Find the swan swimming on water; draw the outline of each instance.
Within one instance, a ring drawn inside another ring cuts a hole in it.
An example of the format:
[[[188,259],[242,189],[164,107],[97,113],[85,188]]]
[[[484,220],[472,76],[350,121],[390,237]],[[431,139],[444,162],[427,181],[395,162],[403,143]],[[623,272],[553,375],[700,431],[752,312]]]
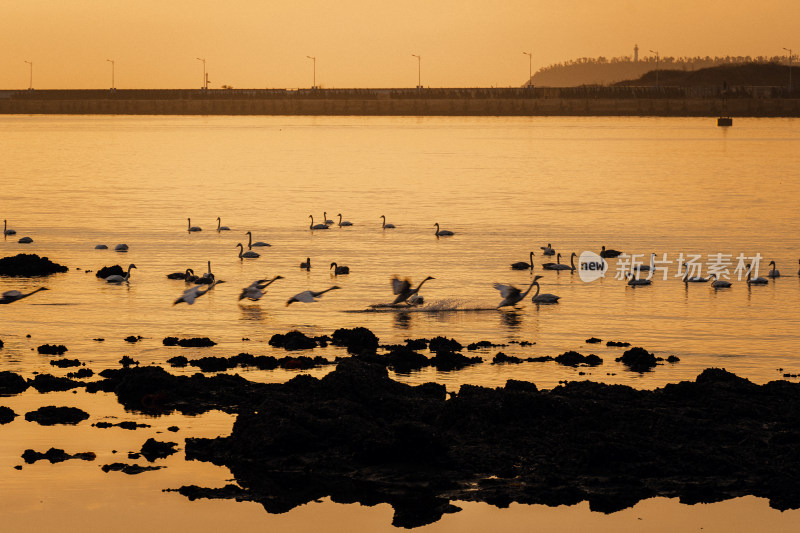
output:
[[[25,244],[34,242],[33,241],[33,239],[31,237],[28,236],[24,237],[23,237],[18,240],[18,243],[25,243]]]
[[[340,275],[349,274],[350,270],[348,266],[343,266],[345,265],[339,266],[336,262],[332,262],[329,268],[334,270],[334,275]]]
[[[115,251],[120,252],[126,252],[129,250],[129,246],[127,244],[121,243],[122,244],[117,244],[114,249]]]
[[[501,296],[503,299],[497,306],[498,309],[505,306],[514,306],[525,298],[533,286],[541,276],[536,276],[527,289],[523,292],[515,286],[496,283],[492,286],[496,289],[500,291]]]
[[[230,231],[230,228],[227,226],[222,226],[221,223],[221,217],[217,217],[218,227],[217,225],[217,230],[218,232],[223,231]]]
[[[768,278],[772,278],[773,279],[779,277],[780,277],[780,273],[776,268],[776,264],[774,260],[770,261],[769,265],[773,267],[772,268],[768,273]]]
[[[198,232],[203,230],[200,227],[191,225],[191,219],[189,218],[187,218],[188,224],[188,232]]]
[[[575,271],[574,258],[578,255],[573,252],[570,257],[571,265],[560,264],[561,253],[557,254],[557,263],[546,263],[542,265],[542,268],[548,270],[558,270],[556,271],[564,270],[568,270]]]
[[[518,262],[511,264],[511,269],[516,270],[526,270],[528,269],[533,270],[534,264],[533,258],[535,254],[532,250],[529,255],[530,263],[524,262],[525,261]]]
[[[433,225],[437,228],[435,234],[437,237],[442,236],[450,236],[454,235],[454,232],[447,230],[440,230],[438,222]]]
[[[625,276],[629,278],[627,285],[635,287],[638,286],[647,286],[652,284],[652,280],[646,279],[639,279],[634,276],[634,274],[629,272]]]
[[[112,275],[105,278],[105,281],[109,283],[117,283],[128,282],[130,277],[131,269],[138,268],[133,264],[129,264],[128,268],[125,276],[117,275]]]
[[[405,302],[413,297],[417,296],[422,286],[426,281],[436,279],[433,277],[429,276],[424,279],[416,288],[412,288],[410,279],[400,280],[396,275],[391,279],[393,293],[397,296],[391,305],[399,304]]]
[[[310,257],[308,257],[305,262],[301,262],[300,267],[302,269],[306,269],[304,270],[310,271],[311,264],[310,263]]]
[[[259,241],[255,242],[252,242],[252,235],[251,231],[249,231],[245,234],[248,235],[248,249],[251,249],[253,247],[270,247],[271,245],[265,242]]]
[[[715,289],[724,288],[730,288],[732,284],[728,281],[718,279],[717,274],[712,274],[708,277],[709,281],[713,278],[715,278],[713,282],[711,283],[711,287]]]
[[[768,280],[760,276],[756,278],[751,278],[752,270],[751,264],[747,264],[747,276],[746,281],[748,285],[764,285],[768,284]]]
[[[545,293],[540,294],[540,286],[537,280],[544,276],[536,276],[533,283],[536,287],[536,292],[531,299],[532,303],[545,304],[551,304],[558,303],[560,297],[553,294]]]
[[[32,295],[40,291],[49,290],[47,287],[41,287],[36,289],[29,293],[23,293],[17,290],[12,290],[4,292],[0,298],[0,304],[9,304],[27,297]]]
[[[556,251],[552,248],[550,243],[548,243],[547,246],[543,246],[539,248],[543,250],[543,255],[546,256],[550,256],[555,255]]]
[[[651,253],[650,261],[649,265],[639,265],[634,269],[640,272],[647,271],[647,272],[654,271],[655,269],[655,253]]]
[[[16,231],[7,227],[7,220],[4,219],[4,235],[15,235],[16,233]]]
[[[321,291],[314,291],[308,290],[297,294],[291,298],[286,302],[286,306],[288,306],[294,302],[299,302],[310,303],[316,301],[316,299],[322,296],[326,293],[333,290],[341,288],[337,286],[333,286],[328,289]]]
[[[343,221],[342,218],[342,214],[340,213],[337,215],[339,218],[338,226],[340,227],[347,226],[353,226],[353,223],[348,221]]]
[[[334,224],[334,221],[327,218],[327,214],[325,211],[323,214],[323,220],[326,225],[330,225]]]
[[[382,229],[394,229],[395,227],[395,225],[390,223],[387,224],[385,215],[381,215],[381,217],[379,217],[383,219]]]
[[[314,224],[313,215],[309,215],[310,220],[311,218],[310,229],[314,230],[329,229],[329,227],[325,224]]]
[[[200,277],[193,280],[195,283],[202,284],[212,284],[215,280],[215,276],[211,270],[211,261],[207,261],[207,272]],[[189,281],[189,278],[186,279]]]
[[[617,250],[612,249],[608,249],[607,250],[605,246],[602,246],[602,249],[599,255],[603,258],[615,258],[622,254],[622,252]]]
[[[701,276],[693,277],[689,277],[689,270],[686,263],[683,263],[683,267],[685,268],[685,274],[682,280],[684,283],[693,282],[699,282],[701,283],[708,282],[710,278],[704,278]]]
[[[175,279],[186,280],[191,274],[195,274],[191,268],[187,268],[184,272],[177,272],[168,274],[165,276],[169,279]]]
[[[243,243],[239,243],[234,247],[239,247],[240,249],[238,256],[240,259],[249,258],[257,258],[261,255],[257,253],[250,250],[246,252],[244,252],[244,248],[242,244]]]

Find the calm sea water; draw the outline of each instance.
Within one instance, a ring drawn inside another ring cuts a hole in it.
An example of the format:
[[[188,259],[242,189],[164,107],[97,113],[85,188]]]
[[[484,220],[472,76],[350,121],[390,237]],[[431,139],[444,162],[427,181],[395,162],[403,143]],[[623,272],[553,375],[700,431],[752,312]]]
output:
[[[799,371],[800,323],[800,221],[796,207],[800,192],[800,120],[736,119],[734,128],[717,128],[710,119],[638,118],[143,117],[0,116],[0,159],[3,163],[1,212],[18,234],[0,241],[0,256],[37,252],[71,268],[69,272],[42,280],[0,279],[0,291],[47,286],[50,290],[0,309],[0,368],[30,376],[35,372],[66,374],[34,351],[42,343],[66,344],[68,353],[96,371],[115,366],[122,355],[161,366],[172,355],[286,354],[266,344],[272,335],[298,328],[309,335],[330,334],[339,327],[367,326],[385,343],[443,334],[466,344],[479,340],[536,342],[528,348],[511,343],[503,352],[523,357],[559,354],[572,349],[601,356],[606,363],[583,374],[551,363],[489,365],[497,349],[478,351],[488,362],[452,374],[427,371],[397,377],[408,382],[441,381],[454,391],[462,382],[501,387],[509,378],[530,380],[547,389],[563,379],[589,379],[648,388],[695,377],[704,367],[724,367],[760,384]],[[91,515],[82,499],[101,491],[109,508],[122,503],[134,484],[138,491],[127,505],[155,506],[174,516],[245,512],[246,504],[186,502],[157,490],[189,483],[223,484],[226,474],[212,467],[175,460],[168,469],[124,480],[101,472],[95,463],[31,466],[0,481],[3,493],[18,495],[14,516],[22,523],[52,502],[55,517]],[[603,245],[649,260],[650,252],[667,259],[667,280],[658,272],[652,286],[633,289],[615,278],[616,260],[607,278],[587,284],[576,274],[541,271],[541,247],[549,243],[568,260],[571,252],[599,251]],[[110,449],[137,449],[147,437],[104,433],[102,445],[85,428],[40,428],[19,419],[0,429],[2,466],[18,464],[22,449],[55,446],[112,457]],[[557,306],[534,306],[528,298],[516,311],[497,311],[496,281],[527,287],[532,273],[509,270],[509,263],[526,259],[535,250],[535,274],[544,274],[541,290],[562,296]],[[712,255],[729,254],[733,288],[716,292],[706,284],[683,284],[677,276],[680,256],[698,255],[704,269]],[[111,398],[27,394],[1,401],[21,413],[53,402],[87,407],[93,418],[126,417]],[[630,373],[615,361],[623,349],[583,343],[590,336],[640,345],[660,356],[677,355],[681,361],[646,374]],[[370,305],[392,301],[391,276],[436,277],[424,286],[425,307],[408,313],[368,311]],[[190,268],[203,273],[209,260],[216,277],[227,281],[192,306],[171,304],[184,290],[184,282],[165,279],[165,274]],[[783,276],[763,287],[749,287],[734,274],[738,255],[761,258],[760,276],[773,259]],[[312,516],[342,513],[364,525],[388,522],[388,512],[319,504]],[[218,435],[230,428],[230,417],[213,415],[180,421],[188,435]],[[136,263],[129,284],[109,285],[86,271],[109,265]],[[239,291],[255,279],[282,275],[260,302],[237,303]],[[164,348],[164,336],[208,336],[220,344],[208,349]],[[289,297],[306,289],[322,290],[335,284],[341,286],[313,304],[284,305]],[[245,231],[273,246],[257,249],[261,258],[239,260],[237,242],[247,243]],[[491,511],[471,506],[461,516],[540,516],[552,510]],[[324,211],[331,220],[339,213],[354,226],[310,231],[310,213],[320,223]],[[284,382],[294,373],[245,371],[247,379]],[[759,517],[772,516],[761,500],[736,504]],[[569,508],[559,520],[581,516],[601,527],[588,511]],[[334,278],[327,266],[333,261],[350,267],[351,274]],[[646,516],[672,516],[668,502]],[[456,235],[436,239],[434,222]],[[345,353],[332,346],[316,353],[331,358]],[[50,492],[43,498],[42,483],[70,485]],[[134,346],[122,340],[131,334],[145,338]],[[204,231],[187,233],[187,217]],[[729,508],[707,523],[722,525]],[[127,254],[112,251],[119,242],[130,245]],[[381,230],[381,214],[397,228]],[[308,273],[298,267],[309,256],[313,267]],[[231,231],[215,232],[217,216]],[[268,519],[257,509],[250,525]],[[152,432],[172,423],[158,418]],[[32,236],[33,244],[17,244],[18,237]],[[291,528],[306,521],[299,510]],[[94,250],[95,244],[107,244],[112,250]]]

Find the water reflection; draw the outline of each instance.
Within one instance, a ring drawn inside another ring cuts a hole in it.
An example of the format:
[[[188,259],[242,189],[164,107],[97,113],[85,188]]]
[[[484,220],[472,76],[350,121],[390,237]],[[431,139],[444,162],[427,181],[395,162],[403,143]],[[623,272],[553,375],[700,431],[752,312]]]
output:
[[[501,325],[513,330],[513,329],[517,329],[521,326],[522,322],[522,315],[519,309],[512,309],[504,310],[500,313]]]
[[[240,320],[249,321],[265,321],[269,314],[264,312],[260,305],[248,305],[240,304]]]
[[[401,329],[405,330],[410,329],[411,325],[411,314],[407,312],[400,312],[395,314],[394,319],[396,329]]]

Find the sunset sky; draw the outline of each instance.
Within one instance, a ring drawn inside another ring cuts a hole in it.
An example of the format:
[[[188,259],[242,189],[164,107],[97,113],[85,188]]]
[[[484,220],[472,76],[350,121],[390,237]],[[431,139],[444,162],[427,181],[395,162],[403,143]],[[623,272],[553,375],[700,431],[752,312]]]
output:
[[[377,0],[303,1],[268,2],[263,0],[173,0],[168,2],[151,0],[9,0],[4,2],[0,23],[3,45],[0,54],[0,89],[28,88],[29,66],[24,61],[33,61],[33,88],[109,88],[111,81],[111,58],[114,62],[117,88],[186,88],[201,87],[203,67],[198,57],[206,58],[211,89],[226,84],[237,88],[262,87],[294,88],[312,85],[312,61],[305,56],[317,57],[316,80],[322,87],[414,87],[417,83],[417,54],[422,56],[422,83],[426,86],[518,86],[525,82],[528,72],[527,50],[533,53],[533,69],[580,57],[631,55],[636,42],[645,56],[648,49],[658,50],[662,56],[727,55],[785,55],[784,47],[800,52],[796,21],[800,18],[800,5],[794,0],[760,2],[679,0],[658,3],[626,0],[560,2],[537,0],[455,0],[388,2]]]

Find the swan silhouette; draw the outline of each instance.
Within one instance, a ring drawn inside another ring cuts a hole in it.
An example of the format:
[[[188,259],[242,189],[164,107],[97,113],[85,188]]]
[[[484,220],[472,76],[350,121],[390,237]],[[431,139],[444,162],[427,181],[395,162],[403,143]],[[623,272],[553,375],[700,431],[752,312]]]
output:
[[[385,215],[381,215],[381,217],[379,217],[383,219],[382,229],[394,229],[395,227],[395,225],[390,223],[386,223],[386,219]]]
[[[286,302],[286,306],[288,306],[294,302],[299,302],[310,303],[315,301],[326,293],[333,290],[341,288],[337,286],[333,286],[328,289],[321,291],[314,291],[308,290],[297,294],[291,298]]]
[[[238,256],[240,259],[249,258],[257,258],[261,255],[257,253],[250,250],[246,252],[244,252],[244,248],[242,244],[243,243],[239,243],[234,247],[239,247],[240,249]]]
[[[0,298],[0,304],[9,304],[27,297],[32,295],[40,291],[49,290],[47,287],[40,287],[28,293],[23,293],[17,290],[12,290],[4,292]]]
[[[336,262],[332,262],[329,268],[334,270],[334,275],[340,275],[349,274],[350,270],[348,266],[339,266]]]
[[[391,279],[393,292],[396,296],[395,300],[393,301],[391,305],[395,305],[407,301],[413,297],[417,296],[422,286],[426,281],[435,279],[434,277],[428,276],[415,288],[411,288],[411,282],[408,278],[401,280],[396,276]]]
[[[117,283],[128,282],[130,277],[131,269],[136,268],[135,264],[130,264],[125,275],[126,276],[116,275],[112,275],[105,278],[105,281],[109,283]]]
[[[532,250],[529,255],[530,263],[524,262],[525,261],[518,262],[511,264],[511,269],[516,270],[526,270],[528,269],[533,270],[534,264],[533,258],[535,254]]]
[[[217,230],[218,232],[223,231],[230,231],[230,228],[227,226],[222,226],[221,223],[221,217],[217,217],[218,227],[217,225]]]
[[[314,230],[329,229],[329,227],[325,224],[314,224],[313,215],[309,215],[310,220],[311,218],[310,229]]]
[[[437,228],[435,234],[437,237],[444,236],[451,236],[455,234],[451,231],[447,230],[440,230],[439,224],[438,222],[433,225]]]
[[[187,218],[188,224],[188,232],[198,232],[203,230],[200,227],[191,225],[191,219],[189,218]]]
[[[543,276],[536,276],[527,289],[523,292],[518,288],[512,285],[496,283],[492,286],[499,291],[503,300],[498,304],[497,308],[508,306],[514,306],[525,298],[539,278]]]

